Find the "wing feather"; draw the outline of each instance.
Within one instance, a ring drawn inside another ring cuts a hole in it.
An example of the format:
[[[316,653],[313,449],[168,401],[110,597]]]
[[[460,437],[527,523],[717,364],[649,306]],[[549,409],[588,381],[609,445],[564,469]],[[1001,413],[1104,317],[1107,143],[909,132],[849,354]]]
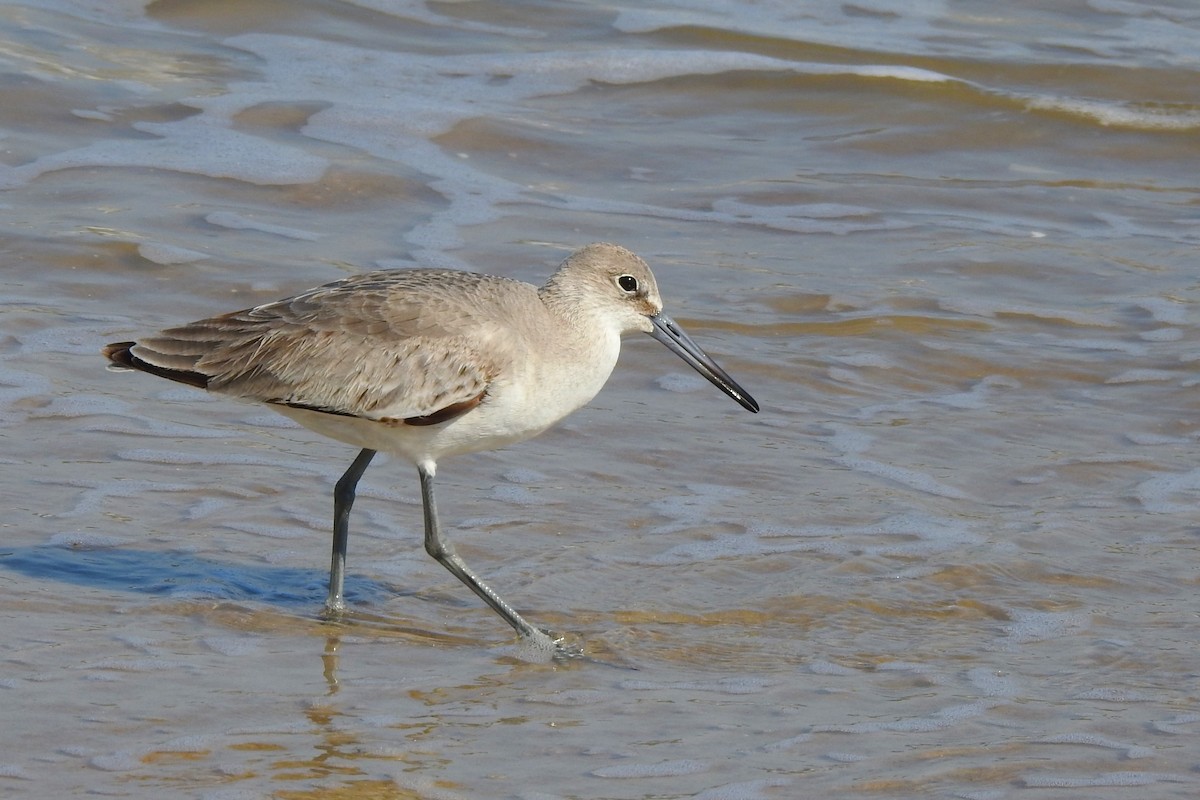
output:
[[[288,299],[168,329],[126,348],[121,364],[246,399],[382,420],[411,420],[410,424],[433,424],[468,411],[483,400],[491,383],[514,357],[514,343],[503,335],[496,312],[508,304],[512,314],[529,313],[527,304],[538,302],[534,287],[504,278],[443,270],[404,270],[364,274],[323,286]]]

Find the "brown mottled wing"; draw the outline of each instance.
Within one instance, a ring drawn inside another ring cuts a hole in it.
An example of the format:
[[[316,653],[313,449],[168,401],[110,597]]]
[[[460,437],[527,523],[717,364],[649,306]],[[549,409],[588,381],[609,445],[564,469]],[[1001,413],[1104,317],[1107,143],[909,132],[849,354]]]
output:
[[[292,298],[166,330],[141,340],[127,351],[134,367],[237,397],[373,419],[407,421],[411,424],[436,424],[471,409],[482,400],[491,381],[503,370],[512,353],[497,345],[497,309],[510,302],[518,306],[537,297],[534,288],[502,278],[445,270],[403,270],[365,274],[324,286]]]

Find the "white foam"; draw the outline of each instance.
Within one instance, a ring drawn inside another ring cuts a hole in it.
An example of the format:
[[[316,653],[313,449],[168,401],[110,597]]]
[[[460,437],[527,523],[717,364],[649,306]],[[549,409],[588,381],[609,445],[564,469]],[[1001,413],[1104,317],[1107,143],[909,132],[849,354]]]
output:
[[[1045,737],[1038,741],[1041,743],[1054,744],[1069,744],[1091,746],[1122,751],[1125,758],[1132,759],[1150,757],[1154,756],[1154,750],[1150,748],[1116,741],[1100,736],[1084,733],[1068,733]]]
[[[200,500],[188,506],[184,513],[183,518],[187,520],[195,520],[202,519],[218,511],[231,505],[230,501],[221,498],[209,497]]]
[[[1066,612],[1046,612],[1027,610],[1016,610],[1009,613],[1013,621],[1003,626],[1009,645],[1023,644],[1039,642],[1066,636],[1088,628],[1089,620],[1086,615]]]
[[[26,770],[21,765],[14,763],[0,763],[0,777],[11,779],[24,780],[34,780],[34,776]]]
[[[848,366],[864,368],[894,368],[898,365],[895,360],[882,354],[867,351],[828,356],[830,359]]]
[[[1200,713],[1181,713],[1167,719],[1151,721],[1150,726],[1155,732],[1170,735],[1192,735],[1200,733],[1200,729],[1193,731],[1188,726],[1200,726]]]
[[[867,231],[896,230],[909,227],[909,223],[884,218],[877,212],[871,209],[828,204],[812,205],[760,205],[727,198],[714,201],[712,205],[714,219],[730,223],[747,223],[789,232],[815,234],[819,233],[841,235]]]
[[[5,368],[0,363],[0,418],[16,424],[24,420],[27,412],[14,410],[12,406],[23,399],[49,393],[51,385],[47,378],[33,374]]]
[[[655,533],[670,533],[709,523],[715,518],[719,517],[719,507],[744,494],[742,490],[724,486],[704,484],[691,484],[687,486],[691,493],[684,495],[670,495],[649,503],[649,508],[671,521],[654,527]]]
[[[65,353],[77,355],[84,355],[94,358],[98,356],[97,342],[101,339],[101,335],[91,324],[77,324],[70,326],[44,328],[19,335],[20,351],[25,354],[42,353]],[[38,300],[37,305],[42,305],[44,301]]]
[[[679,373],[671,373],[660,377],[655,380],[656,385],[665,390],[676,393],[688,393],[695,392],[704,388],[708,385],[708,381],[700,375]]]
[[[309,530],[299,526],[286,526],[262,524],[245,521],[227,521],[224,526],[233,530],[274,539],[287,540],[305,537],[311,530],[323,530],[325,526],[319,525],[315,522],[307,526]]]
[[[1138,335],[1141,340],[1155,342],[1171,342],[1183,340],[1185,333],[1182,328],[1164,327],[1148,331],[1143,332]]]
[[[169,671],[189,667],[189,662],[172,660],[158,657],[132,658],[111,657],[80,665],[79,669],[111,670],[121,672],[132,672],[136,673]]]
[[[938,305],[942,310],[973,316],[993,317],[1005,315],[1066,322],[1074,325],[1093,327],[1117,327],[1117,323],[1097,313],[1080,312],[1059,308],[1047,308],[1018,303],[1000,302],[986,298],[944,297],[938,299]]]
[[[30,418],[52,418],[56,417],[71,418],[106,414],[127,417],[131,415],[131,404],[124,400],[109,396],[89,394],[73,394],[55,397],[46,405],[31,414]]]
[[[928,474],[914,469],[892,465],[851,455],[841,456],[837,461],[855,471],[874,476],[932,495],[955,499],[969,499],[970,495],[954,486],[947,484]]]
[[[852,383],[865,384],[866,380],[856,372],[852,370],[839,367],[831,367],[827,370],[827,374],[830,379],[842,383]]]
[[[1019,692],[1019,682],[1011,675],[1002,673],[996,670],[984,667],[977,667],[968,670],[967,675],[968,680],[987,697],[1003,697],[1007,698],[1016,697]]]
[[[130,542],[130,538],[97,533],[72,531],[54,534],[47,540],[46,545],[71,548],[105,548],[122,546]]]
[[[846,232],[897,228],[904,225],[857,206],[827,204],[763,207],[732,199],[717,200],[712,211],[646,206],[641,204],[531,192],[524,186],[484,173],[428,140],[452,129],[459,122],[494,110],[498,115],[532,98],[575,91],[593,82],[631,84],[685,76],[754,71],[815,75],[857,75],[865,78],[945,82],[953,78],[927,70],[881,65],[863,66],[798,62],[733,51],[650,49],[615,49],[499,53],[446,57],[369,50],[329,41],[322,42],[322,59],[312,59],[310,39],[266,34],[247,34],[226,39],[226,44],[260,56],[261,77],[231,84],[225,94],[190,97],[187,102],[204,113],[175,122],[144,124],[141,129],[167,138],[170,144],[140,141],[115,153],[105,149],[86,148],[23,168],[9,177],[23,180],[48,169],[93,162],[170,168],[255,182],[301,182],[317,180],[325,166],[323,160],[299,158],[290,147],[230,130],[234,116],[250,107],[302,97],[327,106],[306,120],[305,136],[357,148],[433,176],[429,185],[447,198],[450,206],[405,233],[417,256],[431,263],[454,262],[444,251],[461,245],[460,227],[498,220],[500,206],[509,203],[551,205],[563,208],[726,223],[748,223],[793,232]]]
[[[113,433],[131,436],[147,436],[153,438],[163,438],[180,439],[227,438],[227,432],[216,429],[162,421],[152,418],[128,416],[90,422],[79,427],[82,431]]]
[[[521,636],[516,643],[496,648],[498,652],[506,653],[526,663],[543,664],[550,664],[561,654],[555,640],[541,631],[537,631],[534,636]],[[487,709],[479,708],[472,711],[480,715],[486,715],[490,713]]]
[[[665,777],[675,777],[700,773],[708,771],[709,767],[707,762],[691,759],[664,761],[650,764],[644,763],[625,763],[594,769],[590,774],[597,777],[606,778],[629,779],[639,779]]]
[[[322,474],[326,473],[326,468],[320,464],[289,460],[281,453],[275,456],[265,456],[242,453],[221,451],[210,453],[179,451],[167,451],[148,448],[135,448],[118,451],[115,457],[121,460],[153,464],[172,465],[219,466],[257,466],[276,467],[291,473]]]
[[[839,763],[856,763],[867,759],[867,756],[860,754],[841,752],[829,752],[824,755],[824,758]]]
[[[1162,105],[1041,95],[1031,95],[1023,98],[1023,103],[1031,110],[1059,112],[1092,120],[1103,126],[1145,130],[1188,131],[1200,128],[1200,114],[1190,107],[1173,107]]]
[[[103,140],[75,149],[42,156],[32,162],[15,167],[0,167],[0,187],[11,187],[24,184],[47,173],[74,168],[115,167],[157,169],[230,179],[263,185],[310,183],[319,180],[329,165],[327,160],[300,149],[237,132],[216,121],[198,116],[171,123],[134,122],[134,128],[159,137],[151,139],[115,139]]]
[[[805,733],[783,739],[771,742],[763,746],[762,749],[767,752],[776,752],[793,748],[797,745],[812,740],[812,734]]]
[[[930,732],[944,730],[964,721],[982,715],[997,703],[981,701],[972,703],[950,706],[924,717],[911,717],[890,721],[878,721],[814,726],[813,732],[842,733],[911,732]]]
[[[1057,337],[1046,342],[1048,346],[1073,350],[1087,350],[1119,352],[1138,356],[1146,354],[1149,349],[1145,346],[1137,343],[1113,339],[1082,338],[1074,339],[1064,339]]]
[[[182,247],[154,242],[144,242],[138,245],[138,251],[142,258],[160,265],[172,265],[193,262],[209,258],[208,254]]]
[[[198,800],[261,800],[262,795],[261,791],[237,787],[219,787],[221,788],[199,790]],[[232,779],[241,776],[245,771],[238,769],[231,769],[228,774]]]
[[[615,29],[628,33],[645,33],[684,26],[731,30],[747,34],[772,38],[789,38],[806,43],[821,42],[858,49],[875,46],[887,51],[895,50],[897,43],[878,34],[873,38],[869,29],[853,26],[857,39],[841,26],[830,24],[817,15],[804,12],[803,8],[787,3],[737,5],[735,11],[726,0],[698,0],[683,8],[662,9],[640,5],[633,8],[621,8],[613,24]],[[888,33],[903,39],[919,36],[928,29],[928,22],[913,4],[907,4],[894,15]]]
[[[429,8],[424,0],[342,0],[345,4],[364,8],[402,20],[411,20],[435,26],[439,28],[456,29],[487,33],[508,37],[541,38],[545,36],[544,32],[536,29],[499,25],[439,14]]]
[[[1165,435],[1146,432],[1129,432],[1124,435],[1131,442],[1138,445],[1149,446],[1172,445],[1183,444],[1188,441],[1185,437]]]
[[[897,661],[888,661],[877,664],[875,668],[879,671],[904,672],[909,672],[917,674],[923,674],[929,671],[928,666],[917,662]]]
[[[124,480],[119,482],[109,482],[102,485],[92,485],[79,481],[68,481],[68,485],[85,487],[84,491],[80,492],[73,508],[60,515],[64,517],[86,516],[94,514],[110,499],[136,497],[148,492],[186,492],[195,491],[198,487],[191,484],[170,483],[151,481]]]
[[[1181,473],[1170,473],[1150,478],[1138,484],[1134,490],[1134,496],[1145,510],[1156,513],[1193,513],[1200,498],[1200,468]]]
[[[830,424],[826,429],[829,433],[825,440],[831,447],[845,456],[866,452],[869,448],[873,438],[863,430],[840,424]]]
[[[691,692],[703,691],[734,695],[757,694],[777,684],[776,680],[753,676],[732,676],[714,680],[678,681],[654,681],[642,679],[629,679],[621,682],[621,687],[626,690],[643,691],[654,691],[667,689],[684,690]]]
[[[217,396],[193,387],[170,383],[152,395],[158,400],[188,404],[199,403],[221,403],[227,401]]]
[[[514,467],[505,471],[502,476],[503,479],[511,483],[518,484],[545,484],[549,478],[546,474],[530,468],[524,467]]]
[[[95,756],[88,761],[92,767],[105,771],[116,772],[132,770],[142,766],[141,754],[128,751],[119,751],[117,752]]]
[[[1020,783],[1029,788],[1081,788],[1145,786],[1161,783],[1191,783],[1195,780],[1188,776],[1165,773],[1123,771],[1102,773],[1098,775],[1076,776],[1036,775],[1024,777]]]
[[[240,422],[249,427],[259,427],[286,430],[290,429],[297,430],[302,427],[290,419],[272,411],[264,413],[250,413],[241,417]]]
[[[589,689],[577,689],[573,690],[561,690],[550,693],[526,696],[525,701],[556,706],[572,707],[589,706],[609,702],[610,696],[607,692]]]
[[[105,122],[111,122],[115,119],[112,114],[104,111],[93,109],[73,109],[69,112],[78,118]]]
[[[1093,0],[1087,5],[1114,13],[1115,19],[1104,26],[1102,35],[1094,34],[1086,23],[1039,25],[1035,36],[995,36],[972,15],[948,14],[944,3],[914,3],[901,0],[862,0],[853,7],[878,18],[886,18],[886,25],[858,25],[844,13],[822,13],[821,8],[838,8],[785,3],[732,4],[729,0],[695,0],[679,7],[628,3],[620,5],[614,28],[627,33],[646,33],[684,27],[695,27],[737,32],[769,39],[838,47],[858,51],[868,50],[926,56],[932,51],[945,54],[965,52],[972,58],[1017,63],[1042,63],[1050,50],[1056,52],[1056,63],[1083,63],[1111,65],[1144,66],[1143,55],[1151,42],[1156,61],[1191,68],[1195,63],[1193,14],[1180,5],[1148,11],[1146,5],[1108,0]],[[987,17],[1018,27],[1025,16],[1007,13]],[[912,79],[919,80],[925,71],[920,69]]]
[[[1074,699],[1093,700],[1118,703],[1143,702],[1154,702],[1158,700],[1156,696],[1135,690],[1115,687],[1094,687],[1073,695]]]
[[[1143,297],[1134,301],[1135,305],[1149,312],[1154,320],[1161,323],[1173,325],[1188,325],[1192,323],[1194,311],[1188,304],[1174,299],[1163,297]]]
[[[690,800],[767,800],[778,797],[778,793],[769,790],[791,785],[791,781],[781,778],[768,778],[748,781],[729,783],[704,790],[691,796]]]
[[[1020,388],[1020,382],[1008,376],[994,375],[985,377],[976,383],[967,391],[928,397],[926,401],[959,409],[985,409],[994,403],[992,396],[995,389],[1011,389]]]
[[[256,654],[262,652],[262,646],[257,640],[242,636],[224,635],[226,636],[208,636],[202,640],[205,645],[215,652],[225,656],[238,657]]]
[[[259,221],[234,212],[223,211],[209,213],[204,220],[212,225],[229,229],[242,230],[252,230],[292,239],[307,241],[315,241],[321,238],[321,234]]]
[[[170,739],[156,745],[154,749],[158,751],[177,753],[202,753],[214,749],[221,737],[204,734],[187,734]]]
[[[783,553],[816,552],[834,555],[888,555],[925,556],[984,541],[966,522],[918,514],[896,514],[869,525],[855,526],[808,526],[801,528],[785,527],[759,522],[752,523],[744,533],[719,535],[707,539],[680,543],[655,556],[637,562],[658,565],[696,563],[731,557],[764,556]]]
[[[1124,371],[1105,380],[1105,384],[1119,384],[1175,381],[1180,377],[1180,373],[1170,370],[1150,368],[1135,368]]]
[[[636,559],[636,563],[651,565],[675,565],[707,562],[725,558],[731,558],[768,555],[793,552],[818,551],[822,549],[818,544],[806,543],[789,544],[773,542],[766,542],[756,537],[744,535],[721,535],[705,541],[687,542],[676,545],[655,556]]]
[[[857,670],[836,663],[820,660],[815,660],[809,664],[809,670],[814,674],[822,675],[845,676],[852,676],[858,674]]]
[[[552,501],[523,486],[515,485],[493,485],[490,495],[493,499],[506,503],[519,506],[538,506],[548,504]]]

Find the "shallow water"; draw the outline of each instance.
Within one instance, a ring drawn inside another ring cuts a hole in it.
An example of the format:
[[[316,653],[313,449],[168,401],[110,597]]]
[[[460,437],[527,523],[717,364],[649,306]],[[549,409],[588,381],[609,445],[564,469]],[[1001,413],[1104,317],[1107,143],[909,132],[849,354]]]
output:
[[[6,797],[547,798],[1193,798],[1200,787],[1200,632],[1197,273],[1200,13],[1186,2],[927,3],[641,3],[169,2],[42,0],[0,7],[4,100],[0,115],[0,480],[1,791]],[[530,619],[583,642],[590,661],[530,664],[497,618],[422,552],[416,472],[386,459],[366,473],[352,523],[348,620],[322,622],[332,485],[354,454],[264,411],[142,376],[104,372],[98,346],[380,266],[453,265],[540,281],[570,249],[592,240],[620,241],[651,261],[672,313],[764,406],[750,416],[648,339],[630,341],[607,390],[555,431],[505,451],[446,460],[439,471],[441,515],[464,556]]]

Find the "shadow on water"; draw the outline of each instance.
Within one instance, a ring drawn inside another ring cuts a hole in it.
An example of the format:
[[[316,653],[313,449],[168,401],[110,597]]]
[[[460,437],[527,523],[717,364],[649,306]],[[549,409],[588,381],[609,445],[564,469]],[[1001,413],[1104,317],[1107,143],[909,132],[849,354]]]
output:
[[[131,592],[181,599],[211,599],[264,602],[285,607],[312,607],[323,602],[327,592],[328,573],[322,570],[266,565],[233,565],[178,551],[167,552],[93,546],[40,545],[0,550],[0,567],[35,578],[119,592]],[[398,594],[394,589],[371,580],[347,575],[346,596],[348,602],[372,603]]]
[[[0,567],[35,579],[77,585],[115,593],[130,592],[179,600],[222,601],[235,604],[253,601],[267,604],[307,618],[326,599],[328,574],[322,570],[264,565],[231,565],[179,551],[151,551],[104,546],[49,544],[0,550]],[[375,631],[389,637],[448,645],[479,646],[479,639],[406,624],[368,610],[397,596],[412,594],[375,581],[347,575],[345,598],[351,609],[336,621]],[[547,649],[538,643],[522,642],[503,650],[515,663],[596,664],[623,669],[638,669],[612,653],[585,654],[578,636],[569,636],[567,645]],[[339,638],[330,637],[323,660],[327,680],[336,692],[336,657]],[[471,601],[447,601],[460,606]]]

